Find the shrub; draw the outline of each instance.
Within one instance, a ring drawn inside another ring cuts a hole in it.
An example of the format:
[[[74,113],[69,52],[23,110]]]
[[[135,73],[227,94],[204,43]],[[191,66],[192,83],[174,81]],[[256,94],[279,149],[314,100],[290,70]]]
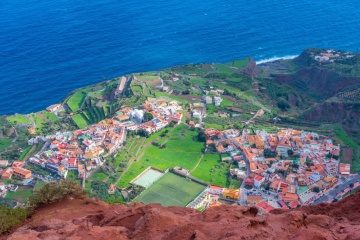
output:
[[[29,206],[31,210],[35,210],[37,208],[46,204],[57,202],[63,199],[68,197],[79,198],[85,196],[85,191],[81,187],[78,182],[74,181],[70,179],[64,179],[57,183],[51,182],[46,184],[42,187],[34,191],[33,194],[29,199]]]
[[[4,206],[0,206],[0,234],[4,233],[12,228],[17,226],[27,218],[29,214],[29,210],[28,209],[20,208],[15,208],[15,209]]]

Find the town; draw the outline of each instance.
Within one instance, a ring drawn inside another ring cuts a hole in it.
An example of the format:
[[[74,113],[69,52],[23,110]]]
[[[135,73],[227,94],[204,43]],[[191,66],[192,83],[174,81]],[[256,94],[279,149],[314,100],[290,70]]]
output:
[[[129,184],[143,187],[143,191],[131,200],[147,203],[155,201],[167,205],[178,204],[176,198],[169,202],[155,196],[149,197],[149,188],[158,187],[157,183],[169,178],[168,182],[174,181],[174,190],[179,182],[183,181],[182,190],[187,191],[187,184],[196,191],[180,204],[189,207],[201,210],[221,204],[255,205],[263,212],[268,212],[273,209],[280,208],[295,208],[299,206],[312,204],[320,199],[330,202],[341,199],[342,195],[359,185],[359,175],[350,175],[350,164],[340,163],[340,146],[334,144],[330,138],[316,133],[292,129],[281,129],[275,133],[269,133],[264,130],[254,130],[246,127],[242,130],[234,129],[227,129],[222,131],[212,128],[201,129],[201,124],[193,121],[182,122],[183,116],[182,106],[176,101],[168,101],[149,97],[140,108],[133,108],[125,107],[118,110],[112,119],[106,119],[81,130],[61,132],[45,137],[36,136],[28,141],[29,146],[40,141],[46,142],[41,150],[28,160],[28,163],[15,160],[9,168],[9,161],[1,161],[0,164],[6,168],[1,173],[1,178],[5,181],[13,177],[21,180],[25,184],[35,177],[48,181],[65,178],[73,172],[77,172],[77,178],[81,180],[85,188],[85,181],[106,162],[106,157],[122,151],[128,135],[135,133],[147,137],[169,126],[176,128],[179,124],[198,129],[199,133],[205,135],[204,152],[208,155],[220,155],[221,161],[231,164],[227,173],[231,178],[238,179],[240,186],[236,189],[214,185],[197,177],[192,176],[191,171],[181,166],[173,166],[164,171],[150,166],[132,179]],[[123,197],[128,200],[129,188],[120,188],[114,183],[108,188],[108,194],[114,194],[118,187],[121,191]],[[202,117],[204,107],[192,103],[191,107],[194,120]],[[2,197],[6,196],[7,192],[16,191],[16,185],[10,184],[6,185],[3,181],[0,186]],[[47,177],[40,174],[37,169],[41,168],[53,173],[58,177]],[[171,189],[164,189],[159,188],[157,194],[170,193]],[[339,186],[342,186],[336,194],[328,194]],[[207,97],[205,103],[212,104],[211,98]],[[215,102],[220,101],[221,97],[214,97]],[[29,165],[38,167],[26,169]]]

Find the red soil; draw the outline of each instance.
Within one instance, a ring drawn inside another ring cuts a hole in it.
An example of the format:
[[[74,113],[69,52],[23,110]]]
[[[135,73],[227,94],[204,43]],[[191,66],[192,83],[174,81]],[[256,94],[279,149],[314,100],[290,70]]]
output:
[[[170,239],[242,239],[293,239],[360,239],[360,192],[334,204],[322,204],[314,206],[308,206],[293,210],[276,210],[271,213],[261,216],[257,215],[257,209],[252,207],[241,207],[225,205],[209,209],[204,212],[199,212],[193,209],[178,207],[163,207],[157,204],[145,205],[140,204],[122,205],[110,205],[90,199],[79,199],[67,200],[47,206],[39,210],[25,223],[5,238],[13,240],[18,239],[102,239]]]

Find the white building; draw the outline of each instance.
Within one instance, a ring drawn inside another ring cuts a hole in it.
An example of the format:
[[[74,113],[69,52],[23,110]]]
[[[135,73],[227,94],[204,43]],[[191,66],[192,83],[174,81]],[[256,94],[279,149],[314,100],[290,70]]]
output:
[[[212,98],[210,96],[206,96],[205,98],[206,104],[212,104]]]
[[[320,172],[314,171],[310,177],[311,180],[315,182],[319,181],[321,179],[321,175],[318,173]]]
[[[130,114],[131,118],[133,118],[138,121],[141,122],[142,122],[144,117],[144,113],[143,110],[142,110],[135,109],[131,111]]]
[[[254,184],[255,188],[259,188],[264,181],[265,181],[265,178],[263,176],[259,175],[257,175],[254,179]]]
[[[214,96],[215,107],[216,106],[220,106],[220,102],[221,104],[222,99],[223,98],[219,97]]]
[[[193,117],[196,118],[200,118],[201,116],[201,111],[200,111],[196,109],[194,109],[193,112]]]

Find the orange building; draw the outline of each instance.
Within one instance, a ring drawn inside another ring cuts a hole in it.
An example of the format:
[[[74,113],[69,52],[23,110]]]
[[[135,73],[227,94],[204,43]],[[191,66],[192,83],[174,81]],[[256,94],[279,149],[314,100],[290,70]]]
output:
[[[225,189],[222,194],[224,198],[225,197],[228,197],[233,199],[238,200],[240,196],[240,191],[239,189],[235,190],[229,189]]]
[[[22,168],[23,167],[17,167],[13,168],[13,173],[14,175],[19,177],[22,178],[27,179],[31,178],[32,174],[30,170]]]
[[[13,169],[11,168],[6,168],[6,169],[2,171],[1,177],[3,180],[7,180],[11,179],[11,178],[13,174]]]

